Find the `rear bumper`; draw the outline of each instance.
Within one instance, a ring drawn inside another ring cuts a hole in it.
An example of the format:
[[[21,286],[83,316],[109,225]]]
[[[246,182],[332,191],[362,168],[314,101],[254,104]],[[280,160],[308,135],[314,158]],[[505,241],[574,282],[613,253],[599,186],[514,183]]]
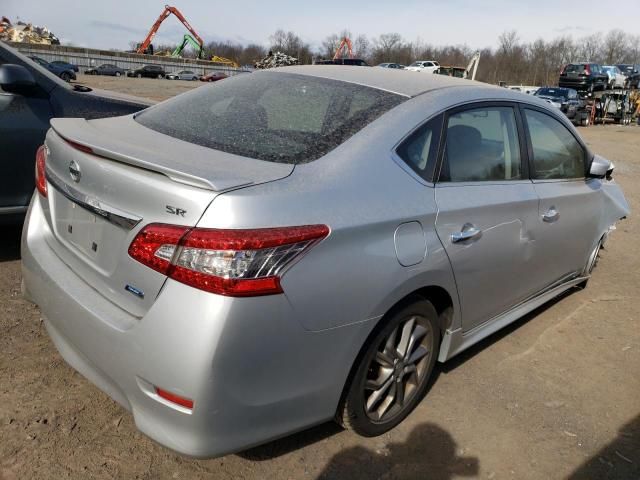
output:
[[[132,413],[138,429],[164,446],[189,456],[212,457],[243,449],[305,428],[332,418],[353,360],[371,327],[367,322],[320,332],[310,332],[301,327],[284,295],[241,299],[232,299],[203,292],[173,281],[167,281],[152,307],[142,318],[133,317],[106,299],[79,277],[58,258],[47,242],[54,241],[36,195],[29,210],[22,240],[23,277],[25,295],[39,305],[46,320],[45,325],[59,352],[69,364]],[[156,396],[153,385],[195,401],[192,412],[174,406]]]

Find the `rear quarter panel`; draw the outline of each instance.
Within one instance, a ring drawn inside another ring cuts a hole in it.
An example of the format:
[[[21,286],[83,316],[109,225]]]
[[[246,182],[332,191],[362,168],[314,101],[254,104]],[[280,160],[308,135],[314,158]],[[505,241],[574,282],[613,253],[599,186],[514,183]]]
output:
[[[331,234],[286,271],[281,282],[292,311],[307,330],[319,331],[380,318],[396,303],[408,294],[422,287],[436,285],[446,289],[457,304],[454,282],[448,260],[433,228],[436,212],[433,187],[418,181],[393,160],[393,147],[411,130],[429,116],[426,102],[411,100],[389,112],[319,160],[296,166],[291,176],[278,181],[225,193],[217,197],[199,222],[199,226],[217,228],[250,228],[313,224],[327,224],[331,230]],[[393,235],[399,225],[410,221],[419,221],[425,233],[426,257],[421,263],[407,267],[398,262]]]

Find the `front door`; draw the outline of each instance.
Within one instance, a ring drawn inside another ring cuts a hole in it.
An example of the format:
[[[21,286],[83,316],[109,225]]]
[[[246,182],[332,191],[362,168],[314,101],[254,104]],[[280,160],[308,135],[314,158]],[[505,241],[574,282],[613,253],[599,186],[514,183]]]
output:
[[[600,179],[585,179],[587,164],[586,151],[568,128],[559,121],[543,111],[530,108],[523,108],[524,125],[528,135],[531,177],[540,200],[537,226],[535,231],[538,247],[536,254],[541,267],[531,272],[532,277],[541,288],[583,272],[591,253],[597,244],[603,232],[598,230],[599,226],[601,204]]]
[[[538,197],[528,176],[524,146],[520,140],[522,130],[514,106],[507,104],[487,104],[449,112],[446,119],[446,140],[438,179],[435,190],[438,210],[436,230],[452,265],[461,304],[463,330],[468,331],[484,323],[535,293],[528,277],[528,271],[533,268],[535,243],[532,233],[538,214]]]

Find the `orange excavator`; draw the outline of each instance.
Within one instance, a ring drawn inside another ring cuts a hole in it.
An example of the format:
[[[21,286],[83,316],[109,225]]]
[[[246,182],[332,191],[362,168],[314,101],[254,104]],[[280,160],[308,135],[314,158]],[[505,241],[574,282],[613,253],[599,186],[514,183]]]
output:
[[[145,39],[137,48],[137,53],[142,54],[149,54],[153,55],[153,47],[151,43],[162,22],[172,14],[176,16],[193,36],[200,46],[200,53],[201,55],[204,44],[202,39],[191,26],[183,15],[176,7],[166,5],[163,11],[151,28]]]
[[[352,49],[352,45],[351,41],[348,37],[344,37],[341,41],[338,48],[335,53],[333,60],[337,59],[342,58],[343,52],[344,48],[345,49],[346,47],[349,58],[354,58]]]

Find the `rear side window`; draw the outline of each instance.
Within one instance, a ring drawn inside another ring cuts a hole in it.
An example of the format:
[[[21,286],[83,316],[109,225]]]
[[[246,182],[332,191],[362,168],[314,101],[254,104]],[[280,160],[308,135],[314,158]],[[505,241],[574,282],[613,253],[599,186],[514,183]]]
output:
[[[439,180],[447,182],[494,181],[521,179],[521,163],[520,148],[514,110],[510,107],[484,107],[465,111],[450,115],[447,123],[445,152]]]
[[[562,123],[548,115],[534,110],[524,109],[533,155],[533,176],[537,179],[570,179],[583,178],[585,174],[585,152],[581,145],[566,127]]]
[[[431,181],[433,176],[433,171],[435,164],[437,155],[442,124],[442,116],[439,116],[426,123],[415,131],[397,148],[396,152],[401,159],[408,165],[419,175],[427,181]]]
[[[137,114],[135,118],[139,123],[158,132],[192,143],[214,149],[247,157],[282,163],[296,164],[309,162],[321,157],[345,141],[382,114],[406,100],[403,96],[355,84],[304,75],[272,72],[259,72],[242,75],[192,90]]]

